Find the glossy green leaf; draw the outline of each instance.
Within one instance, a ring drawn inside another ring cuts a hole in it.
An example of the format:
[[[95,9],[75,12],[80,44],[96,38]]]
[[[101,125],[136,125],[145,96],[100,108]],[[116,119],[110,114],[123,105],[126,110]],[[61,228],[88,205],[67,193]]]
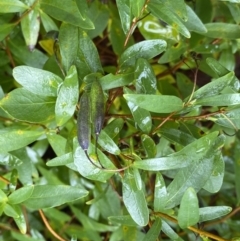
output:
[[[1,24],[0,27],[0,41],[2,41],[13,29],[16,25],[17,24],[12,24],[12,23],[10,24]]]
[[[137,60],[136,65],[135,73],[136,85],[136,89],[137,93],[150,94],[156,94],[157,87],[157,83],[156,79],[155,74],[151,66],[147,60],[141,58]]]
[[[106,172],[92,165],[88,159],[83,149],[79,146],[78,142],[75,137],[73,144],[74,146],[74,154],[73,152],[74,163],[77,168],[78,172],[83,176],[89,179],[104,182],[110,178],[114,173],[115,172]],[[99,150],[98,151],[98,155],[104,167],[108,169],[115,169],[115,168],[111,161]],[[98,165],[98,161],[97,161],[95,153],[95,149],[93,145],[90,145],[88,152],[90,157],[92,161]],[[91,154],[94,153],[93,155]]]
[[[220,63],[215,59],[210,57],[209,56],[206,60],[207,63],[216,74],[220,77],[225,75],[229,73],[229,70],[228,70]]]
[[[66,149],[66,145],[67,141],[63,136],[53,133],[49,133],[48,135],[47,133],[47,137],[48,141],[56,155],[59,156],[61,156],[65,154]]]
[[[17,82],[23,86],[26,89],[30,91],[35,94],[45,96],[57,96],[58,86],[59,88],[60,83],[62,83],[62,79],[58,76],[48,71],[43,70],[27,66],[18,66],[13,69],[13,76]]]
[[[137,59],[142,58],[147,59],[151,59],[156,56],[163,52],[166,48],[167,43],[163,40],[157,39],[153,39],[155,40],[147,40],[140,42],[137,43],[131,46],[124,51],[119,60],[119,64],[121,69],[135,65]]]
[[[19,213],[17,211],[14,207],[14,205],[11,205],[8,203],[7,202],[4,208],[4,212],[7,216],[15,218],[19,217]]]
[[[124,123],[123,119],[119,118],[118,118],[116,119],[115,119],[108,124],[104,129],[104,130],[109,137],[113,139],[113,138],[119,134],[123,127]]]
[[[121,20],[122,28],[125,34],[129,31],[132,19],[131,12],[130,4],[130,0],[116,0],[117,8],[118,6],[119,15]]]
[[[187,9],[188,5],[186,4],[184,0],[174,1],[176,0],[170,0],[166,1],[163,1],[164,5],[168,7],[171,10],[177,15],[185,22],[188,20]]]
[[[9,198],[9,203],[12,204],[18,204],[23,202],[29,198],[32,194],[34,187],[35,186],[25,186],[23,187],[22,187],[18,189],[11,194],[10,194],[8,198]]]
[[[193,104],[204,106],[227,106],[236,105],[240,104],[240,94],[234,93],[232,94],[224,94],[212,96],[202,98],[195,100],[197,101]]]
[[[179,210],[178,215],[178,223],[181,228],[184,229],[188,227],[196,224],[199,220],[199,210],[198,199],[195,191],[193,188],[189,187],[184,194],[181,201]]]
[[[140,17],[141,11],[143,8],[145,4],[145,0],[129,0],[130,4],[131,13],[132,13],[134,17]]]
[[[190,78],[184,74],[180,72],[177,72],[176,75],[176,81],[179,91],[180,89],[181,94],[183,97],[184,98],[185,98],[191,94],[193,89],[193,84],[192,80],[188,79]]]
[[[239,4],[240,2],[236,3],[233,1],[232,3],[231,1],[228,3],[226,3],[236,23],[239,24],[240,22],[240,6]]]
[[[22,12],[28,9],[29,7],[22,2],[18,0],[1,0],[0,5],[0,12],[3,13],[21,12]]]
[[[130,215],[125,215],[123,216],[111,216],[108,218],[111,223],[115,223],[128,226],[134,226],[134,227],[138,225],[135,223]]]
[[[128,169],[124,174],[123,181],[123,201],[129,213],[135,222],[140,226],[144,226],[148,223],[149,217],[149,213],[146,201],[143,190],[139,190],[137,187],[134,177],[133,173]]]
[[[119,155],[121,152],[117,145],[115,143],[107,134],[103,129],[100,133],[98,140],[98,144],[105,150],[110,153],[114,154],[115,155]]]
[[[38,123],[50,121],[54,118],[54,114],[55,98],[37,95],[23,88],[18,88],[11,92],[0,101],[0,106],[3,110],[14,118],[19,120]],[[21,110],[21,112],[18,111]]]
[[[58,28],[56,24],[52,19],[52,18],[48,16],[45,12],[41,11],[39,11],[39,12],[41,19],[41,23],[42,23],[44,28],[46,32],[52,31],[53,30],[58,31]]]
[[[166,221],[162,220],[162,230],[164,234],[168,236],[171,240],[178,241],[183,241],[183,240],[172,228]]]
[[[121,87],[127,85],[129,85],[132,81],[133,83],[134,77],[134,72],[129,72],[131,73],[122,74],[118,74],[116,75],[110,74],[103,76],[100,80],[100,82],[102,86],[103,90],[109,90],[114,88]]]
[[[34,49],[38,39],[40,27],[40,22],[39,15],[38,6],[33,9],[22,19],[21,23],[21,27],[22,31],[26,44],[28,47],[31,52]]]
[[[0,153],[6,153],[10,151],[18,149],[28,145],[29,144],[35,141],[41,136],[45,133],[44,132],[43,130],[27,130],[19,129],[7,130],[7,128],[5,132],[1,133],[0,138]]]
[[[143,160],[134,162],[134,166],[141,169],[146,170],[153,171],[166,170],[177,169],[193,165],[197,163],[199,159],[204,157],[207,152],[208,152],[211,145],[216,139],[218,134],[218,132],[213,132],[191,143],[179,151],[168,156],[164,157]]]
[[[14,220],[21,233],[24,234],[27,232],[27,224],[25,218],[25,217],[22,210],[20,206],[16,205],[15,207],[14,205],[14,208],[18,214],[18,217],[14,217]]]
[[[224,175],[225,167],[225,163],[221,154],[217,155],[215,155],[214,163],[214,167],[212,173],[210,177],[205,184],[203,188],[209,192],[212,193],[217,193],[220,189],[222,187]]]
[[[59,93],[57,99],[55,108],[56,120],[58,126],[62,126],[64,124],[71,118],[74,113],[78,99],[79,92],[78,87],[78,77],[77,73],[76,68],[75,66],[71,66],[63,83],[59,91]]]
[[[70,152],[58,157],[56,157],[46,163],[47,166],[59,166],[66,165],[72,163],[73,163],[73,154]]]
[[[213,23],[209,23],[205,24],[207,31],[206,33],[201,33],[205,36],[212,38],[216,38],[231,39],[235,39],[240,38],[240,26],[236,24],[227,23],[219,22],[215,22]]]
[[[162,175],[159,171],[156,175],[155,185],[154,194],[154,211],[156,212],[160,212],[164,210],[165,208],[165,204],[167,200],[167,192],[163,176]]]
[[[153,95],[135,94],[125,94],[123,95],[126,100],[131,102],[140,107],[149,111],[157,113],[169,113],[181,110],[183,108],[183,104],[182,100],[175,96],[161,95]]]
[[[95,45],[87,34],[86,32],[82,31],[79,30],[79,40],[78,55],[79,57],[85,64],[92,74],[98,72],[103,73],[103,71],[98,53],[97,49]]]
[[[228,206],[213,206],[209,207],[204,207],[199,209],[199,212],[200,218],[199,222],[204,222],[206,221],[215,219],[223,216],[226,215],[232,211],[232,208]]]
[[[60,21],[66,22],[71,24],[82,28],[83,29],[92,29],[95,27],[94,26],[90,19],[88,17],[87,19],[82,16],[78,9],[78,7],[75,1],[70,1],[68,2],[64,1],[60,2],[53,0],[41,0],[41,9],[49,15],[56,19]]]
[[[138,189],[138,190],[142,190],[143,186],[143,183],[140,172],[139,173],[139,169],[135,168],[132,168],[133,173],[136,185]]]
[[[224,139],[221,135],[212,145],[208,145],[208,151],[206,155],[202,158],[196,161],[187,167],[182,169],[177,173],[172,181],[167,188],[168,194],[168,199],[166,204],[166,208],[171,208],[179,204],[182,197],[186,190],[190,187],[194,188],[197,193],[205,184],[211,175],[214,167],[214,156],[219,152],[219,148],[223,147]]]
[[[168,24],[173,28],[175,29],[186,38],[190,38],[191,36],[189,31],[188,30],[179,18],[179,17],[174,14],[168,7],[164,6],[159,6],[159,4],[157,3],[151,2],[148,4],[148,8],[151,13],[158,18],[159,18]]]
[[[151,115],[149,112],[149,111],[137,106],[137,105],[130,101],[127,101],[127,104],[133,116],[134,120],[136,124],[144,133],[148,133],[151,131],[152,127],[152,122]],[[131,94],[134,92],[129,89],[125,88],[124,87],[124,91],[125,95]]]
[[[198,99],[204,97],[217,95],[218,94],[233,81],[234,77],[234,74],[235,73],[231,72],[227,74],[217,79],[216,79],[200,88],[196,91],[195,91],[193,95],[193,99]]]
[[[39,209],[48,208],[57,206],[80,199],[88,195],[87,191],[78,187],[69,186],[65,185],[35,185],[33,191],[31,195],[28,199],[23,202],[24,205],[29,208],[34,210]]]
[[[155,143],[151,137],[145,134],[144,134],[142,135],[141,136],[141,142],[147,158],[154,158],[156,156],[156,152],[157,152]]]
[[[6,194],[0,189],[0,202],[1,204],[7,202],[8,200],[8,198]]]
[[[65,73],[67,73],[72,65],[73,65],[75,60],[77,56],[78,44],[78,29],[77,27],[67,23],[62,23],[59,33],[59,42],[61,57],[61,62]]]
[[[156,217],[156,219],[151,227],[145,236],[142,240],[143,241],[156,241],[159,236],[161,229],[162,224],[161,220],[162,219],[158,217],[157,219]]]
[[[193,31],[199,33],[206,33],[207,31],[206,27],[204,25],[197,15],[193,10],[191,7],[187,6],[186,6],[188,18],[188,21],[184,23],[186,27],[187,27],[189,31]]]

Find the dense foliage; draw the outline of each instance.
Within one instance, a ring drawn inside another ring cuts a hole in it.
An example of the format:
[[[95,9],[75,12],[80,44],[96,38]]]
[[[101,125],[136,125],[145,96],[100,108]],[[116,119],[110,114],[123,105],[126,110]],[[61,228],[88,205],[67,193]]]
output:
[[[131,241],[180,240],[240,240],[239,220],[240,182],[240,87],[238,78],[240,41],[240,0],[197,0],[193,1],[175,0],[65,0],[0,0],[0,192],[0,241],[90,240]]]

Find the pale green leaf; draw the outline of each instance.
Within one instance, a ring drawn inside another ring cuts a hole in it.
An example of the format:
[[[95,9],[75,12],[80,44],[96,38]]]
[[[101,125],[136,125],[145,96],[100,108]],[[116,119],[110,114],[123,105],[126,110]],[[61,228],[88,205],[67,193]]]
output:
[[[158,239],[161,229],[162,224],[161,220],[162,219],[158,217],[157,219],[156,217],[156,219],[151,227],[145,236],[142,240],[143,241],[156,241]]]
[[[18,0],[1,0],[0,3],[0,13],[7,13],[18,12],[22,12],[28,9],[29,7],[22,2]]]
[[[34,187],[35,186],[25,186],[23,187],[18,189],[9,195],[9,203],[12,204],[17,204],[21,203],[29,198],[32,194]]]
[[[199,212],[200,218],[199,222],[203,222],[215,219],[223,216],[226,215],[232,211],[232,208],[228,206],[212,206],[210,207],[204,207],[199,209]]]
[[[123,30],[126,35],[128,31],[129,31],[132,19],[131,12],[130,4],[130,0],[116,0],[116,2],[118,9],[121,21],[122,27]]]
[[[154,211],[156,212],[160,212],[164,210],[165,208],[165,204],[167,200],[167,192],[163,176],[162,175],[160,172],[157,172],[156,177],[155,183],[154,196]]]

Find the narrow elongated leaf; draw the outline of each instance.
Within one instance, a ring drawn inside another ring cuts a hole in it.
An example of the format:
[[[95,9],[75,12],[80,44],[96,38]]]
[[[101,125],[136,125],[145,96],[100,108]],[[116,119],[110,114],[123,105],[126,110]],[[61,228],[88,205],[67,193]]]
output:
[[[135,65],[137,59],[142,58],[146,59],[150,59],[158,55],[163,52],[166,48],[167,44],[164,40],[156,39],[152,40],[146,40],[135,44],[125,50],[121,56],[119,60],[119,64],[121,69]]]
[[[58,76],[48,71],[43,70],[27,66],[18,66],[13,69],[13,76],[18,83],[20,84],[26,89],[38,95],[47,96],[57,96],[57,92],[59,84],[62,83],[62,79]]]
[[[54,31],[52,30],[58,31],[58,28],[56,24],[52,19],[52,18],[48,16],[45,12],[40,11],[41,23],[42,23],[44,28],[47,33],[50,31]]]
[[[104,129],[104,130],[109,137],[113,139],[114,137],[118,135],[121,130],[122,130],[124,123],[123,119],[119,118],[115,119],[108,124]]]
[[[141,13],[142,8],[144,7],[145,1],[146,0],[130,0],[130,8],[132,13],[134,17],[139,17]]]
[[[87,34],[86,32],[82,31],[79,30],[79,40],[78,55],[80,59],[84,62],[88,69],[90,69],[92,73],[94,73],[98,72],[103,73],[103,71],[98,53],[97,49],[95,45]]]
[[[154,158],[156,156],[156,152],[157,152],[155,143],[151,137],[145,134],[144,133],[141,137],[142,146],[143,146],[146,156],[146,157],[150,158]]]
[[[160,212],[164,210],[167,199],[167,192],[164,180],[162,175],[159,171],[156,175],[155,185],[154,194],[154,211],[156,212]]]
[[[23,187],[19,189],[18,189],[11,194],[10,194],[8,198],[9,198],[9,203],[13,204],[17,204],[21,203],[26,200],[30,197],[33,191],[34,187],[32,186],[25,186]]]
[[[152,127],[152,123],[151,114],[146,110],[137,106],[137,105],[130,101],[127,101],[128,106],[133,116],[135,123],[136,121],[136,126],[138,126],[144,133],[148,133],[150,132]],[[129,89],[128,90],[125,86],[124,91],[125,94],[130,94],[134,92]]]
[[[71,24],[82,28],[83,29],[92,29],[95,27],[94,26],[90,19],[88,17],[87,19],[82,16],[78,9],[77,5],[75,1],[63,1],[59,2],[54,0],[41,0],[41,9],[48,14],[54,18],[60,21],[66,22]]]
[[[110,138],[104,130],[103,129],[100,133],[98,140],[98,144],[105,150],[110,153],[117,155],[119,155],[121,151],[120,150],[113,140]]]
[[[130,72],[130,73],[114,75],[113,74],[109,74],[104,76],[100,79],[100,82],[102,86],[103,90],[107,90],[128,85],[132,82],[133,82],[134,78],[134,72]]]
[[[218,94],[234,80],[234,74],[233,72],[229,72],[229,73],[205,85],[196,91],[195,92],[193,95],[193,99],[198,99],[204,97],[216,95]]]
[[[112,223],[122,224],[123,225],[136,227],[137,225],[133,220],[131,216],[129,215],[126,215],[122,216],[112,216],[108,217],[109,221]]]
[[[73,156],[72,152],[68,153],[67,153],[61,156],[55,158],[51,160],[46,163],[47,166],[59,166],[66,165],[72,163],[73,163]]]
[[[229,70],[225,68],[222,64],[217,61],[216,59],[210,57],[206,59],[207,64],[208,64],[215,73],[220,77],[225,75],[229,73]]]
[[[157,86],[157,84],[155,74],[151,66],[147,60],[141,58],[137,60],[135,73],[136,83],[136,89],[137,93],[150,94],[156,94]]]
[[[27,90],[22,88],[18,88],[11,92],[0,101],[0,107],[6,112],[14,118],[19,120],[31,122],[36,122],[38,123],[50,121],[54,118],[54,112],[55,98],[37,95]]]
[[[239,1],[237,1],[238,3],[234,2],[236,1],[231,2],[231,1],[228,3],[226,3],[236,23],[239,24],[240,22],[240,7],[239,2],[240,3]]]
[[[39,15],[38,6],[37,6],[33,9],[22,19],[21,24],[22,33],[24,37],[26,44],[31,51],[34,49],[37,42],[38,37],[40,28],[40,22]]]
[[[20,206],[16,205],[13,206],[15,210],[18,214],[18,216],[13,218],[15,219],[14,220],[21,233],[24,234],[27,232],[27,224],[25,218],[25,217],[22,210]]]
[[[178,152],[177,152],[166,157],[163,157],[143,160],[137,161],[134,162],[134,166],[141,169],[154,171],[165,170],[177,169],[185,167],[189,165],[193,165],[208,152],[211,145],[216,139],[218,134],[218,132],[213,132],[191,143]]]
[[[206,221],[215,219],[220,217],[226,215],[232,211],[232,208],[228,206],[214,206],[210,207],[204,207],[199,209],[199,213],[200,217],[199,222],[204,222]]]
[[[159,95],[153,95],[135,94],[125,94],[123,95],[125,99],[146,110],[158,113],[169,113],[181,110],[183,108],[183,104],[182,100],[175,96]]]
[[[77,56],[78,48],[78,29],[77,27],[70,24],[66,23],[63,22],[60,28],[59,35],[59,42],[61,57],[61,61],[63,68],[66,74],[68,72],[71,66],[72,65],[73,65],[75,60]]]
[[[119,13],[120,18],[121,20],[122,28],[125,34],[129,31],[132,19],[131,15],[130,0],[116,0],[117,5]]]
[[[179,210],[178,215],[178,223],[181,228],[184,229],[188,227],[196,224],[199,220],[199,210],[198,199],[196,193],[194,189],[190,187],[190,188],[187,189],[183,196],[181,201]]]
[[[75,66],[71,66],[65,79],[60,89],[57,99],[55,108],[55,112],[56,116],[55,115],[56,121],[58,126],[62,126],[64,124],[71,118],[74,113],[78,99],[79,92],[78,89],[78,78],[77,71]]]
[[[29,7],[22,2],[18,0],[1,0],[0,3],[0,12],[3,13],[21,12],[22,12],[28,9]]]
[[[153,241],[157,240],[158,237],[160,233],[162,224],[161,219],[162,218],[156,218],[156,219],[151,227],[145,236],[142,240],[143,241]]]
[[[32,193],[30,197],[22,203],[26,206],[31,209],[38,210],[36,209],[48,208],[57,206],[80,199],[88,195],[87,191],[79,187],[75,187],[64,185],[35,185]]]
[[[29,144],[37,140],[40,136],[44,134],[44,131],[42,130],[24,130],[20,129],[12,130],[7,130],[7,128],[5,132],[1,133],[0,138],[0,153],[6,153],[10,151],[18,149],[28,145]]]
[[[129,213],[135,222],[140,226],[144,226],[148,223],[149,217],[149,213],[148,209],[143,190],[139,190],[136,185],[133,173],[129,170],[128,170],[124,172],[123,183],[123,201]]]
[[[236,24],[226,23],[219,22],[215,22],[213,23],[209,23],[205,24],[207,31],[206,33],[202,33],[202,35],[213,38],[233,39],[236,39],[240,38],[240,26]]]
[[[183,241],[183,240],[172,228],[166,221],[162,220],[162,229],[163,233],[167,235],[171,240],[178,241]]]
[[[0,27],[0,41],[2,41],[12,30],[16,25],[15,23],[12,23],[8,24],[1,24]]]
[[[176,0],[168,0],[163,2],[165,5],[166,6],[176,14],[185,22],[188,20],[187,8],[188,6],[185,2],[184,0],[174,1]]]

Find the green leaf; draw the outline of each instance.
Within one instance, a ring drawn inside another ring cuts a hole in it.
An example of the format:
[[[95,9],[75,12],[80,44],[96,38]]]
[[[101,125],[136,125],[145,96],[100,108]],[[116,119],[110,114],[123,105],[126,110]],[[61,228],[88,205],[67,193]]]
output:
[[[157,84],[155,74],[151,66],[147,60],[141,58],[137,60],[136,65],[135,73],[136,85],[136,89],[137,93],[150,94],[156,94],[157,86]]]
[[[210,207],[204,207],[199,209],[199,213],[200,217],[199,222],[203,222],[215,219],[223,216],[226,215],[232,211],[232,208],[228,206],[212,206]]]
[[[142,58],[147,59],[151,59],[156,56],[163,52],[166,48],[167,44],[166,41],[158,39],[153,39],[155,40],[147,40],[140,42],[137,43],[131,46],[124,51],[119,60],[119,65],[121,69],[123,69],[127,67],[134,66],[137,60],[137,59]]]
[[[193,95],[193,99],[198,99],[204,97],[217,95],[218,94],[234,80],[234,74],[233,72],[229,72],[229,73],[217,79],[216,79],[209,83],[205,85],[196,91],[195,91]]]
[[[107,134],[103,129],[100,133],[100,134],[98,138],[98,143],[102,148],[108,152],[113,154],[115,155],[119,155],[121,152],[117,145],[115,143]]]
[[[186,38],[190,38],[191,36],[190,32],[188,30],[179,18],[179,17],[175,15],[172,11],[172,10],[165,6],[161,6],[161,4],[151,2],[148,4],[148,8],[151,13],[158,18],[159,18],[168,24],[173,28],[175,29]],[[175,9],[175,8],[176,7],[172,8]]]
[[[220,63],[215,59],[210,57],[209,56],[206,60],[207,63],[216,74],[220,77],[225,75],[229,73],[229,70],[228,70]]]
[[[143,190],[139,190],[137,187],[132,171],[128,169],[129,170],[125,171],[124,176],[122,181],[123,185],[123,201],[129,213],[133,219],[139,226],[143,226],[147,225],[149,218],[149,213],[146,201]]]
[[[39,11],[40,16],[41,20],[41,24],[42,23],[44,28],[47,33],[50,31],[54,31],[52,30],[58,31],[58,28],[54,21],[44,12],[43,11]]]
[[[72,152],[68,153],[67,153],[58,157],[54,158],[46,163],[47,166],[59,166],[66,165],[72,163],[73,163],[73,156]]]
[[[204,155],[208,152],[211,145],[216,139],[218,134],[218,132],[213,132],[193,142],[186,146],[178,152],[172,154],[166,157],[162,157],[158,158],[148,159],[137,161],[134,162],[134,167],[139,168],[145,170],[153,171],[166,170],[177,169],[182,168],[196,164],[200,158],[204,157]]]
[[[187,27],[189,31],[193,31],[199,33],[206,33],[207,31],[206,27],[204,25],[197,15],[192,9],[192,8],[186,5],[188,17],[188,21],[185,23],[184,23],[186,27]]]
[[[231,39],[236,39],[240,38],[240,26],[236,24],[227,23],[215,22],[213,23],[209,23],[205,24],[207,31],[206,33],[202,33],[202,35],[212,38],[216,38]]]
[[[22,234],[26,234],[27,230],[27,224],[25,218],[25,217],[22,210],[20,206],[16,205],[17,206],[14,206],[15,211],[18,213],[18,217],[14,217],[14,220],[17,226]]]
[[[145,0],[129,0],[130,4],[131,13],[132,13],[134,17],[140,17],[141,11],[143,8],[145,4]]]
[[[26,89],[30,91],[35,94],[45,96],[57,96],[57,91],[60,84],[61,82],[62,84],[62,79],[58,76],[48,71],[43,70],[27,66],[18,66],[13,69],[13,76],[17,82],[23,86]]]
[[[156,152],[157,152],[155,143],[151,137],[145,134],[144,134],[142,135],[141,136],[141,142],[146,155],[146,157],[150,158],[154,158],[156,156]]]
[[[184,194],[181,201],[179,210],[178,215],[178,223],[181,228],[184,229],[188,227],[196,224],[199,220],[199,210],[198,199],[195,191],[193,188],[189,187]]]
[[[208,180],[212,173],[214,161],[214,156],[218,153],[220,148],[224,145],[224,139],[221,135],[213,144],[206,146],[209,148],[207,154],[187,167],[182,169],[177,173],[172,181],[167,188],[168,194],[169,192],[168,199],[166,204],[166,208],[170,208],[174,207],[179,204],[182,197],[186,190],[190,187],[194,188],[197,193],[205,184],[207,180]]]
[[[16,25],[15,23],[11,24],[13,23],[9,24],[1,24],[0,27],[0,41],[2,41],[13,29]]]
[[[113,138],[119,134],[123,127],[124,123],[123,119],[119,118],[112,120],[104,129],[104,130],[109,137],[113,139]]]
[[[22,19],[21,24],[22,33],[26,43],[30,51],[34,50],[36,44],[38,39],[40,27],[39,12],[37,8],[39,7],[37,6],[33,9]]]
[[[0,216],[1,216],[5,208],[6,202],[7,204],[8,199],[7,195],[0,189]]]
[[[167,192],[166,187],[162,174],[159,172],[157,172],[156,177],[155,183],[154,196],[154,211],[156,212],[160,212],[164,210],[165,209],[165,205],[167,200]]]
[[[106,172],[92,165],[88,159],[84,151],[79,145],[77,140],[76,137],[73,141],[73,147],[74,151],[73,153],[74,163],[77,168],[78,172],[83,176],[89,179],[104,182],[110,178],[114,173],[115,172]],[[115,168],[111,161],[99,150],[98,151],[98,155],[104,167],[108,169],[115,169]],[[90,159],[98,165],[96,158],[94,145],[90,145],[90,146],[88,151]],[[94,153],[94,155],[91,154]]]
[[[180,237],[179,236],[166,221],[162,220],[162,229],[163,233],[167,235],[171,240],[178,241],[182,241],[184,240]]]
[[[199,105],[206,106],[224,106],[239,105],[240,103],[240,94],[236,93],[232,93],[234,94],[224,94],[212,96],[202,98],[195,100],[197,101],[193,104]]]
[[[55,107],[55,111],[56,117],[55,115],[56,121],[58,126],[62,126],[64,124],[71,118],[74,113],[78,100],[79,92],[77,71],[75,66],[71,66],[63,83],[59,91]]]
[[[157,95],[131,94],[123,94],[124,98],[128,101],[129,101],[142,108],[156,113],[169,113],[181,110],[183,108],[183,104],[182,100],[175,96],[161,95]]]
[[[38,123],[47,122],[54,118],[54,114],[55,98],[37,95],[23,88],[19,88],[12,91],[0,101],[0,106],[3,110],[14,118],[23,121]]]
[[[33,142],[37,140],[40,136],[44,134],[44,131],[42,130],[25,130],[21,129],[9,130],[5,129],[5,131],[1,133],[0,138],[0,153],[6,153],[10,151],[18,149],[24,147]]]
[[[74,63],[77,56],[78,48],[78,29],[77,27],[67,23],[62,22],[59,33],[59,44],[61,56],[61,62],[65,73],[69,73],[68,72],[70,68]]]
[[[94,25],[93,24],[89,18],[83,18],[83,17],[80,12],[79,13],[78,7],[75,1],[67,1],[69,2],[63,1],[59,2],[54,0],[41,0],[41,9],[49,15],[54,18],[60,21],[66,22],[84,29],[93,29]]]
[[[111,223],[115,223],[123,225],[136,227],[137,225],[133,220],[131,216],[129,215],[126,215],[122,216],[112,216],[108,217],[108,218]]]
[[[70,202],[80,199],[88,195],[88,193],[86,190],[82,189],[78,186],[74,187],[65,185],[35,185],[32,193],[30,197],[22,203],[26,206],[31,209],[37,210],[38,209],[49,208],[61,205]]]
[[[18,189],[11,194],[10,194],[8,198],[9,198],[9,203],[12,204],[18,204],[23,202],[29,198],[32,194],[34,187],[35,186],[25,186],[23,187]]]
[[[103,71],[97,49],[95,45],[87,34],[86,32],[82,31],[79,30],[79,39],[78,56],[81,60],[81,61],[85,63],[86,67],[90,70],[91,73],[95,73],[98,72],[103,73]]]
[[[129,72],[131,73],[122,74],[118,74],[116,75],[110,74],[103,76],[100,80],[100,82],[102,86],[103,90],[109,90],[114,88],[121,87],[127,85],[129,85],[132,81],[133,83],[134,76],[134,72]]]
[[[188,4],[187,6],[184,0],[174,1],[176,0],[168,0],[163,2],[165,6],[166,6],[172,11],[176,14],[185,22],[188,20],[187,10]]]
[[[133,116],[134,120],[139,128],[145,133],[149,133],[151,131],[152,127],[152,123],[151,114],[146,110],[139,107],[132,102],[131,101],[127,101],[127,104]],[[124,93],[126,94],[130,94],[134,92],[129,89],[128,90],[125,86],[124,91]]]
[[[130,28],[131,23],[132,19],[131,12],[130,4],[130,0],[116,0],[116,2],[120,17],[122,26],[122,28],[125,34],[127,34]]]
[[[240,24],[240,7],[239,2],[240,4],[239,0],[238,3],[233,2],[235,1],[231,2],[231,1],[228,3],[226,3],[234,19],[237,24]]]
[[[22,12],[28,9],[29,7],[22,2],[18,0],[1,0],[0,3],[0,13],[7,13],[18,12]]]
[[[51,133],[47,134],[48,141],[51,146],[53,150],[56,154],[57,156],[61,156],[65,154],[66,152],[66,148],[67,140],[62,136],[54,133]]]
[[[151,227],[145,236],[142,240],[143,241],[156,241],[158,239],[160,231],[161,231],[162,221],[161,223],[161,218],[156,218],[156,219]]]
[[[221,154],[217,155],[215,155],[214,163],[214,167],[212,173],[210,177],[205,184],[203,188],[209,192],[212,193],[217,193],[220,189],[223,183],[224,174],[225,168],[225,163]]]

